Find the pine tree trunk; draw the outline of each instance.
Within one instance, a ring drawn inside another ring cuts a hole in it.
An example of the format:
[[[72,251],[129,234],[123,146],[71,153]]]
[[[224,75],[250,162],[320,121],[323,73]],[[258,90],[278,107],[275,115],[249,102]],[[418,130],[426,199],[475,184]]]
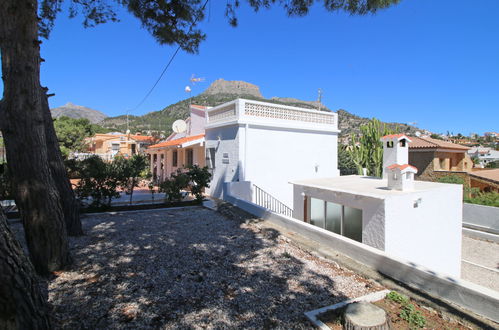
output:
[[[23,223],[31,259],[36,270],[42,275],[64,267],[71,262],[63,212],[59,201],[60,197],[50,169],[43,113],[43,102],[42,97],[46,97],[40,86],[40,51],[38,37],[37,0],[0,0],[0,46],[2,65],[2,77],[4,84],[4,94],[0,106],[0,127],[2,131],[6,149],[8,169],[12,176],[14,195]]]
[[[71,236],[79,236],[83,234],[79,211],[79,206],[77,201],[64,165],[51,115],[47,97],[44,89],[42,92],[41,98],[43,103],[42,110],[44,115],[45,127],[45,131],[47,143],[47,150],[51,172],[60,196],[61,200],[60,200],[64,215],[67,233]]]
[[[38,285],[37,279],[32,265],[29,260],[24,254],[19,244],[12,234],[6,220],[3,211],[0,209],[0,305],[0,329],[50,329],[50,320],[48,316],[48,311],[45,300]]]

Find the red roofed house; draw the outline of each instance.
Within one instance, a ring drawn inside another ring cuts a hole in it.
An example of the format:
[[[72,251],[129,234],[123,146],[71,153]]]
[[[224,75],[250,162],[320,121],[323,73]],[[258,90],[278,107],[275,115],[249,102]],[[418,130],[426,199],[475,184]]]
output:
[[[412,137],[409,146],[409,164],[418,168],[417,178],[425,180],[432,181],[439,177],[451,174],[459,174],[460,171],[463,177],[467,177],[467,173],[471,172],[473,167],[473,163],[467,152],[470,148],[460,145],[427,137]]]
[[[155,137],[149,136],[115,133],[109,133],[105,134],[97,134],[85,140],[88,142],[88,150],[90,154],[95,154],[108,161],[112,160],[116,155],[120,155],[127,157],[137,154],[144,153],[147,146],[153,144],[155,141]],[[86,153],[84,154],[76,154],[77,157],[83,156],[84,157],[90,155]]]
[[[150,156],[151,172],[155,180],[160,182],[167,178],[178,169],[191,165],[205,166],[205,147],[204,149],[205,136],[206,112],[205,114],[206,107],[195,105],[190,105],[190,117],[185,121],[186,125],[185,129],[179,132],[171,134],[165,141],[152,145],[147,148],[147,152]]]

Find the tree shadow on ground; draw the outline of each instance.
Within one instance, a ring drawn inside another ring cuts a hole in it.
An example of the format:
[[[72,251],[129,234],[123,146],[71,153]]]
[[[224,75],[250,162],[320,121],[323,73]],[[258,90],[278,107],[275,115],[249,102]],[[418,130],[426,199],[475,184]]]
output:
[[[290,244],[275,230],[261,228],[253,223],[259,221],[230,207],[221,210],[223,214],[198,207],[188,209],[122,213],[88,216],[83,219],[86,236],[70,239],[75,262],[71,269],[57,274],[50,284],[50,298],[55,316],[62,328],[228,328],[311,328],[303,313],[372,291],[370,282],[360,278],[331,263],[317,260]]]

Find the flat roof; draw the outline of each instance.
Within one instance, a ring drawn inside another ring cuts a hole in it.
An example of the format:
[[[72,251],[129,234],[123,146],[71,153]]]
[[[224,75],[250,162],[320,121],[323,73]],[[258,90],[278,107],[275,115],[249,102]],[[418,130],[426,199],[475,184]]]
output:
[[[406,191],[390,190],[387,187],[387,180],[373,177],[367,177],[356,175],[348,175],[329,178],[317,178],[293,181],[289,182],[292,184],[315,188],[337,192],[342,192],[357,195],[365,196],[382,199],[392,196],[408,194],[439,189],[452,184],[439,183],[423,181],[414,181],[414,189]]]

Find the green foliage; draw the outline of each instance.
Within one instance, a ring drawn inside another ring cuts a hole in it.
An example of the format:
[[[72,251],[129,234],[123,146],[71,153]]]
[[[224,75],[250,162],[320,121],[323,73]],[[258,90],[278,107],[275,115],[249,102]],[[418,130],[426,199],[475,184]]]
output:
[[[400,304],[404,305],[410,302],[408,297],[398,293],[398,292],[395,291],[391,291],[391,292],[387,294],[386,298]]]
[[[208,167],[199,167],[198,165],[194,165],[188,167],[187,175],[189,176],[191,193],[194,195],[196,200],[200,202],[204,199],[202,194],[205,188],[209,188],[209,183],[211,179],[212,175],[208,170]]]
[[[484,167],[487,168],[499,168],[499,161],[493,161],[495,162],[490,162]]]
[[[448,176],[444,176],[437,179],[438,182],[443,183],[460,184],[464,185],[464,179],[456,175],[446,175]]]
[[[347,150],[346,146],[338,146],[338,168],[340,171],[340,175],[350,175],[355,174],[357,173],[357,169],[355,164],[351,158],[350,154]]]
[[[488,192],[483,192],[478,188],[471,188],[463,185],[465,184],[464,179],[456,175],[449,175],[438,178],[437,181],[442,183],[461,184],[465,187],[464,188],[463,198],[464,202],[469,203],[482,205],[499,207],[499,193],[494,191]]]
[[[136,154],[130,158],[125,158],[121,156],[114,159],[113,162],[116,177],[120,179],[119,186],[125,190],[130,196],[130,205],[133,199],[133,194],[134,188],[138,186],[140,178],[145,178],[148,174],[146,170],[148,169],[148,157],[144,155],[140,155]]]
[[[66,160],[72,152],[81,152],[86,151],[87,147],[85,142],[85,138],[93,136],[96,133],[105,131],[107,130],[95,124],[91,124],[88,119],[83,118],[79,119],[75,119],[64,116],[54,120],[54,126],[59,143],[61,151]]]
[[[98,156],[93,156],[84,160],[77,162],[77,169],[80,179],[75,190],[76,194],[80,200],[90,197],[92,198],[91,207],[96,208],[101,208],[105,206],[109,207],[113,198],[118,198],[120,195],[117,189],[124,180],[121,174],[116,162],[109,163],[105,162]]]
[[[468,203],[483,205],[490,206],[499,207],[499,193],[494,191],[488,192],[481,192],[476,188],[472,188],[471,191],[471,195],[472,196],[468,197],[465,196],[464,201]]]
[[[431,138],[436,139],[442,140],[441,136],[438,134],[432,133],[430,136]]]
[[[360,127],[361,133],[359,138],[355,133],[352,137],[351,144],[348,149],[349,156],[357,168],[357,174],[362,175],[363,168],[367,168],[367,174],[371,176],[381,177],[383,171],[382,167],[383,159],[383,146],[381,141],[381,137],[393,133],[385,125],[375,118],[373,118],[370,122]]]
[[[183,197],[182,190],[186,189],[189,186],[190,178],[186,172],[181,169],[177,169],[176,173],[172,173],[170,177],[163,181],[159,186],[159,191],[166,193],[165,199],[170,202],[175,201],[181,201]]]
[[[426,321],[425,317],[421,314],[421,312],[416,310],[413,304],[406,304],[402,309],[399,315],[400,317],[408,322],[411,329],[414,328],[422,328],[426,325]]]

